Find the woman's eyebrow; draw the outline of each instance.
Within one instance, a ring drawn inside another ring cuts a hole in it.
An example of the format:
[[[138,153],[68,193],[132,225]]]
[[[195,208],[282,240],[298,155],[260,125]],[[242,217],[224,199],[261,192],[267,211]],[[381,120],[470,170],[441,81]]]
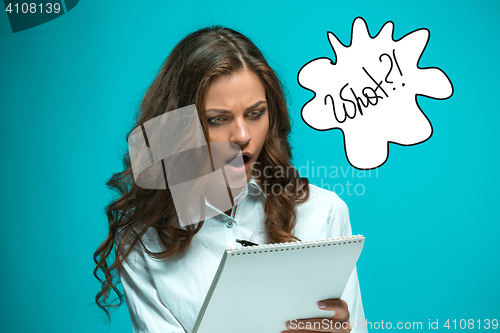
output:
[[[216,112],[224,114],[233,113],[230,111],[222,109],[217,109],[213,108],[211,109],[206,110],[206,112],[213,111],[211,112]],[[252,110],[253,109],[257,107],[263,103],[267,103],[267,101],[259,101],[246,109],[246,111]]]

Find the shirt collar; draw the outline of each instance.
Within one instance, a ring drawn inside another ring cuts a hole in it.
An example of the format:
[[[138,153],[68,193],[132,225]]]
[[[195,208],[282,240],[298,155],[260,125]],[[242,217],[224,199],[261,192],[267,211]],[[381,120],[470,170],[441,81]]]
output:
[[[250,193],[255,196],[256,195],[261,195],[267,199],[267,196],[258,184],[256,179],[251,175],[248,181],[234,200],[234,205],[236,205],[243,201],[247,196]],[[212,216],[215,217],[224,214],[221,210],[213,205],[205,198],[205,205],[207,209],[213,212],[206,212],[208,216]],[[196,209],[196,213],[194,215],[198,216],[197,221],[200,221],[199,209]],[[186,229],[182,224],[181,225],[181,229]],[[207,219],[208,217],[204,218]]]
[[[257,189],[258,189],[259,193],[262,194],[267,200],[267,195],[265,193],[258,184],[254,177],[252,175],[249,180],[247,185],[249,185]]]
[[[238,204],[242,202],[246,198],[249,193],[252,193],[252,195],[261,195],[265,197],[267,200],[267,196],[262,189],[261,189],[256,180],[253,176],[250,176],[249,180],[245,185],[240,192],[234,199],[233,207]],[[220,214],[224,214],[221,210],[214,206],[205,198],[205,205],[209,208]]]

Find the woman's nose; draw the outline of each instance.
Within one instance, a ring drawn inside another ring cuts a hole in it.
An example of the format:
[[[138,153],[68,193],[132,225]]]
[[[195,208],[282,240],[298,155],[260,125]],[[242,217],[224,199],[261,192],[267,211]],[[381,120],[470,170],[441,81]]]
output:
[[[248,127],[244,120],[245,119],[236,119],[234,122],[231,130],[230,141],[232,143],[238,144],[240,147],[244,147],[251,139],[251,138]]]

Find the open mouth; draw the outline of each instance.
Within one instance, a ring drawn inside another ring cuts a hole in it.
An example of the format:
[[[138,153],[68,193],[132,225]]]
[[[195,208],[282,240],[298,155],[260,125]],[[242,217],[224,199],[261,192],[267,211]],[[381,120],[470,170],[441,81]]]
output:
[[[242,159],[240,158],[235,158],[239,156],[237,155],[236,155],[231,158],[227,160],[226,159],[226,164],[238,168],[242,167],[245,164],[250,160],[250,156],[249,156],[245,154],[243,156],[242,154]]]

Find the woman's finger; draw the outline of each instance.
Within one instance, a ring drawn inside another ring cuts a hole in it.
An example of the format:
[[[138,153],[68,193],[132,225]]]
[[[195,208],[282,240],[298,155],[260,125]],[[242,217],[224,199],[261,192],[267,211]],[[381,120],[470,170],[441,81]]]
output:
[[[335,311],[333,318],[339,321],[345,321],[349,319],[349,313],[347,304],[344,300],[340,299],[329,299],[318,302],[318,307],[323,310],[330,311]]]

